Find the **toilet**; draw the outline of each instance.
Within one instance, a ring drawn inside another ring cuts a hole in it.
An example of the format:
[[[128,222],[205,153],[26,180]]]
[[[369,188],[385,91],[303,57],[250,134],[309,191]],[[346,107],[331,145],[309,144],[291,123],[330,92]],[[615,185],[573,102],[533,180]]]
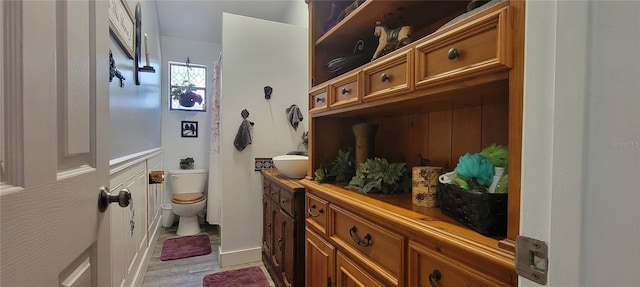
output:
[[[197,214],[206,207],[206,198],[204,194],[206,184],[208,176],[208,171],[204,169],[189,169],[187,170],[170,170],[169,173],[171,191],[173,195],[171,202],[172,211],[179,216],[179,221],[177,235],[184,236],[196,234],[200,232],[200,228]]]

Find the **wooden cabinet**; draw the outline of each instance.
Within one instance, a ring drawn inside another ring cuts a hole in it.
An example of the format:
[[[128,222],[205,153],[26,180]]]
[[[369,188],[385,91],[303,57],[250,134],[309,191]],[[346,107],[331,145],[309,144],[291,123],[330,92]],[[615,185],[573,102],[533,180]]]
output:
[[[335,286],[335,260],[336,252],[334,247],[313,231],[307,227],[306,231],[305,254],[306,262],[305,277],[306,279],[305,286],[317,286],[328,287]]]
[[[263,170],[263,233],[262,246],[263,260],[276,286],[304,286],[304,187],[296,182],[281,175],[276,170]]]
[[[299,182],[306,187],[306,215],[307,235],[315,239],[307,242],[307,263],[319,258],[320,251],[332,250],[331,260],[336,267],[320,277],[308,270],[316,279],[327,275],[335,286],[349,286],[361,284],[365,286],[430,286],[429,277],[436,269],[440,275],[439,286],[517,286],[514,263],[514,242],[519,233],[521,148],[524,56],[524,1],[510,0],[494,2],[468,13],[466,1],[392,1],[366,0],[333,27],[324,27],[334,2],[346,6],[354,1],[310,1],[310,72],[311,78],[310,101],[328,96],[327,105],[310,105],[309,177]],[[478,152],[493,143],[509,145],[507,234],[492,237],[484,236],[442,214],[438,208],[429,208],[412,205],[410,193],[392,194],[362,194],[345,189],[343,183],[318,183],[313,180],[314,171],[326,163],[334,160],[339,150],[354,149],[355,143],[352,126],[364,122],[377,125],[373,155],[394,162],[405,162],[408,169],[420,165],[420,157],[430,159],[429,165],[440,166],[447,171],[453,170],[462,154]],[[340,75],[331,74],[326,65],[330,60],[351,55],[353,45],[360,40],[374,50],[379,40],[372,34],[377,20],[393,26],[408,25],[413,28],[412,42]],[[326,286],[314,281],[309,281],[306,286]],[[358,92],[354,95],[346,92],[355,88]]]

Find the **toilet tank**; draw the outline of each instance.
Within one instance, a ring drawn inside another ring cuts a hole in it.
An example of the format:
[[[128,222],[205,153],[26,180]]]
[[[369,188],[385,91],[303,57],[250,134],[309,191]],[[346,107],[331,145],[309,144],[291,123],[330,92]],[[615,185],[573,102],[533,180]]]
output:
[[[190,169],[186,170],[169,170],[169,181],[172,194],[185,193],[204,193],[207,180],[208,176],[208,170],[204,169]]]

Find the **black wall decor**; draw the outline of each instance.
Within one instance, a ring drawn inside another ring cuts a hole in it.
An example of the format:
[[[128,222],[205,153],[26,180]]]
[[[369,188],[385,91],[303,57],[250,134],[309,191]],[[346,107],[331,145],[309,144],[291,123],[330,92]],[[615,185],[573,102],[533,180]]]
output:
[[[271,86],[266,86],[264,87],[265,99],[269,100],[271,97],[273,89]]]
[[[181,121],[181,137],[194,137],[194,138],[198,137],[198,122],[196,121]]]
[[[141,32],[141,7],[140,3],[137,3],[135,9],[135,38],[134,67],[134,78],[136,86],[140,84],[139,72],[148,72],[155,73],[155,69],[153,67],[145,65],[144,67],[139,67],[139,63],[140,59],[142,41],[141,40],[142,33]]]

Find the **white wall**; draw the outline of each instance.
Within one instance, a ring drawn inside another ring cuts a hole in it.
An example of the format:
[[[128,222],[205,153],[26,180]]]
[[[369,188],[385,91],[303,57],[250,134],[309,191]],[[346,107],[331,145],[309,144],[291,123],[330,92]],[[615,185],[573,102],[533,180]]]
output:
[[[136,153],[162,147],[161,136],[162,131],[161,120],[161,106],[160,87],[161,69],[160,65],[161,59],[159,29],[156,5],[155,1],[144,0],[139,2],[141,4],[142,24],[141,33],[147,33],[149,37],[150,63],[155,69],[157,73],[139,73],[141,86],[135,85],[133,70],[135,66],[133,59],[129,59],[111,35],[109,45],[118,69],[126,79],[121,89],[118,78],[114,77],[109,86],[110,126],[110,159],[116,159],[128,156]],[[131,11],[135,14],[135,5],[138,1],[128,1]],[[140,66],[145,65],[143,44],[141,48],[141,57]]]
[[[640,85],[640,57],[634,51],[640,50],[640,3],[635,1],[532,1],[527,3],[524,118],[522,175],[521,234],[549,242],[550,253],[548,286],[636,286],[639,281],[640,259],[640,212],[637,206],[640,201],[639,187],[640,153]],[[519,286],[540,286],[528,280],[521,280]]]
[[[261,202],[262,192],[260,172],[254,171],[254,158],[276,156],[296,149],[301,141],[301,133],[307,130],[308,57],[307,36],[307,28],[229,14],[224,14],[223,18],[221,118],[221,173],[222,203],[220,261],[221,266],[226,266],[261,260],[262,207]],[[250,112],[249,120],[256,124],[251,130],[252,144],[239,153],[235,148],[233,142],[242,120],[240,113],[244,108]],[[297,131],[293,130],[286,119],[285,109],[293,104],[297,104],[305,116]],[[271,100],[265,100],[263,88],[268,85],[274,88]]]
[[[305,2],[305,0],[293,0],[288,2],[289,4],[285,12],[282,22],[298,26],[304,27],[308,27],[308,6]]]
[[[164,149],[164,166],[166,170],[179,169],[179,159],[189,157],[195,158],[195,169],[209,169],[209,147],[211,132],[211,117],[212,89],[213,85],[212,78],[212,70],[221,50],[221,45],[216,43],[188,40],[162,36],[162,51],[163,55],[162,68],[162,101],[162,145]],[[180,111],[169,110],[168,81],[168,62],[171,61],[184,63],[188,56],[192,64],[207,65],[207,112]],[[198,138],[181,138],[181,121],[198,121]],[[165,189],[165,199],[167,203],[171,191],[168,184]]]

